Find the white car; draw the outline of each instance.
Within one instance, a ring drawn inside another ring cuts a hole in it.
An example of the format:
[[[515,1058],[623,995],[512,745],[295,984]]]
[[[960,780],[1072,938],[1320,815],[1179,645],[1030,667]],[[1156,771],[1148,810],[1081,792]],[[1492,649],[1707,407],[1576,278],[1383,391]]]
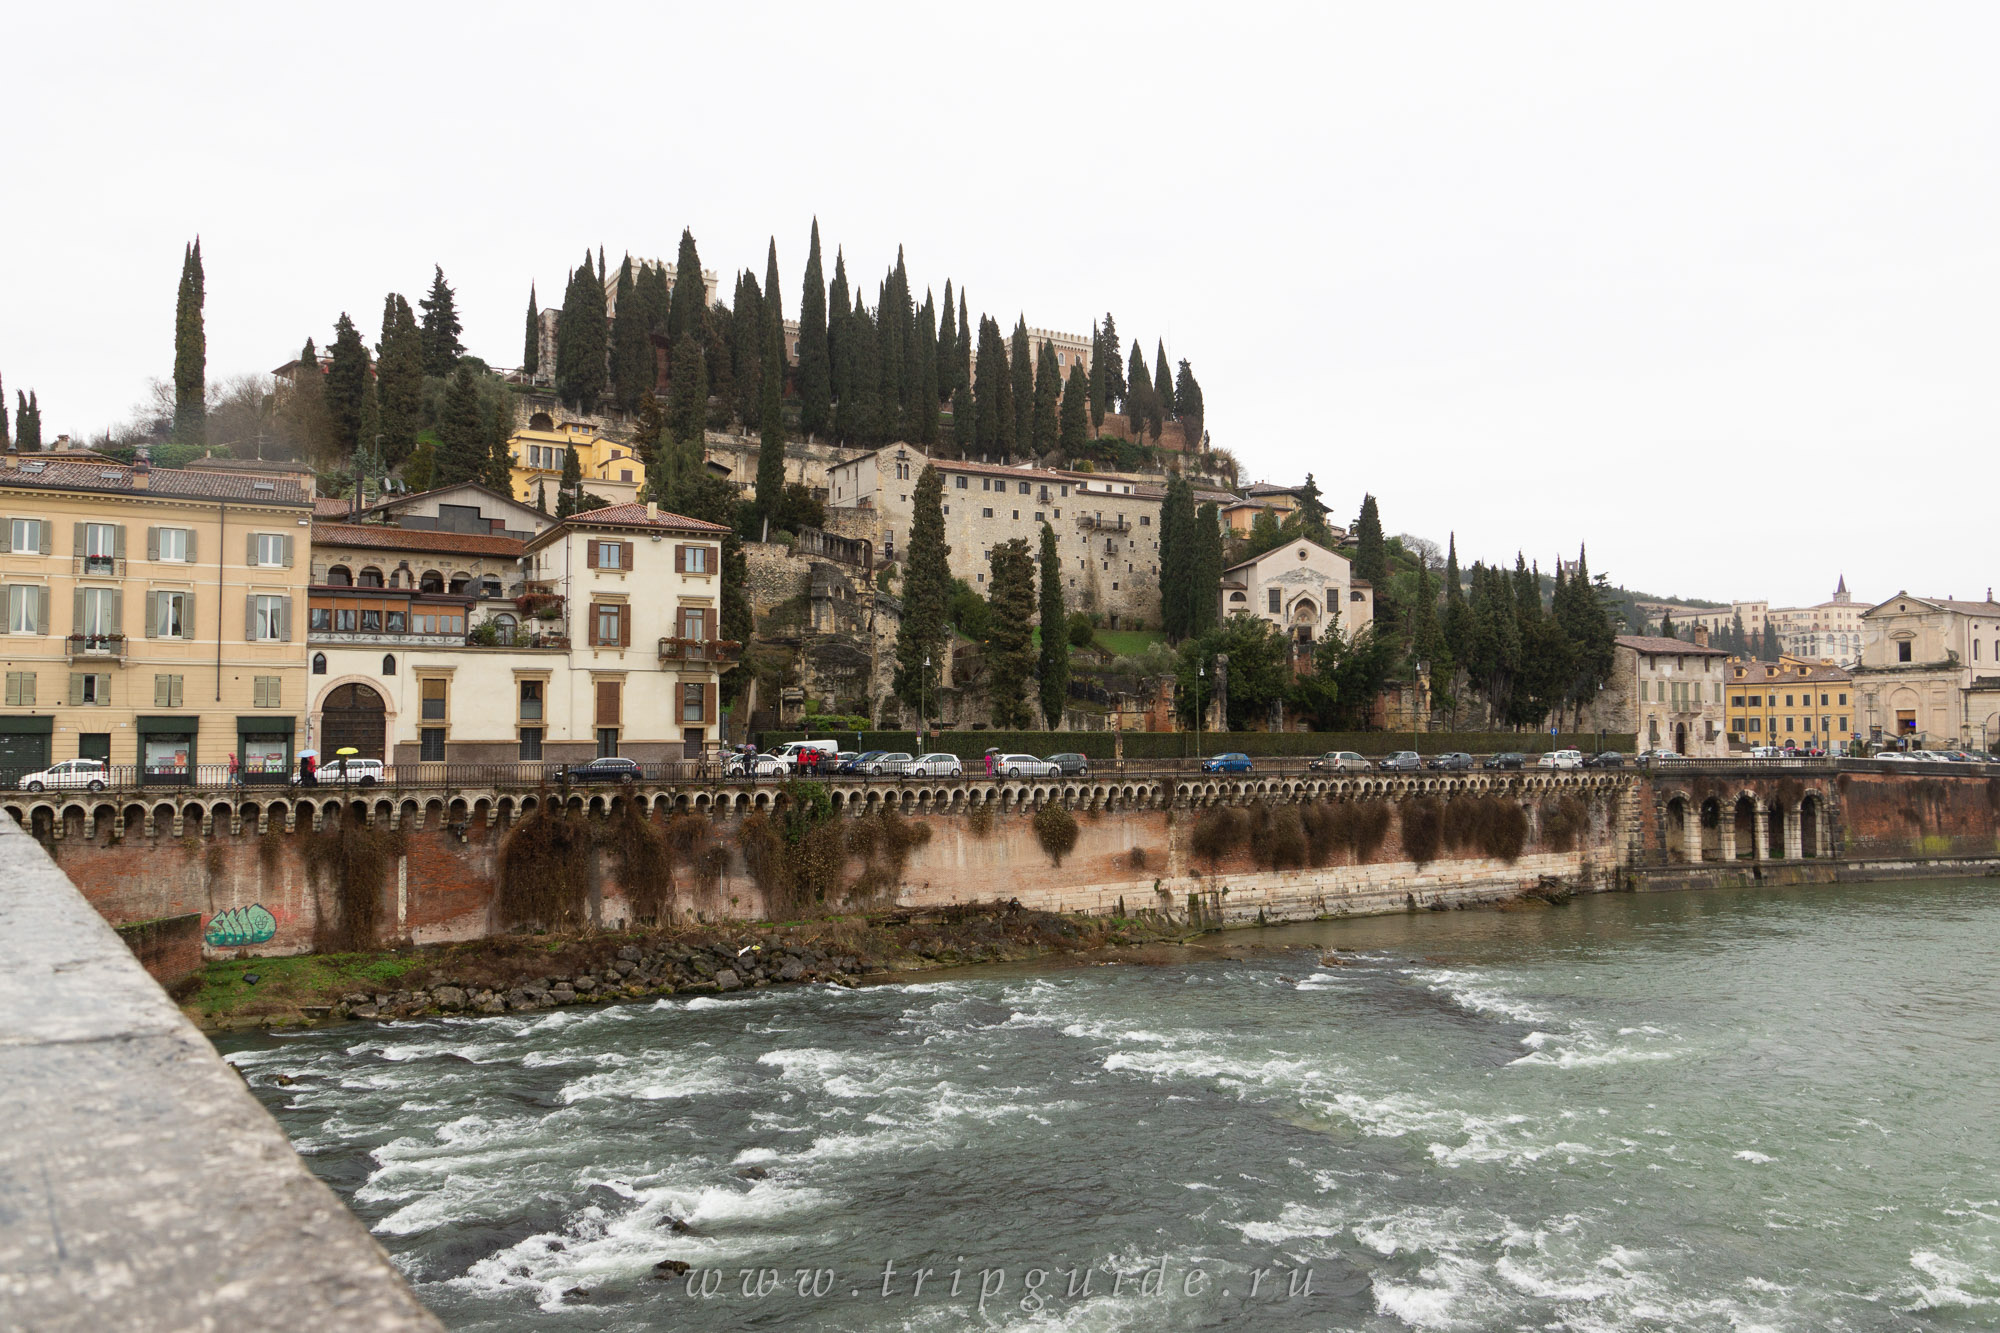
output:
[[[1564,749],[1545,753],[1540,759],[1538,767],[1549,769],[1580,769],[1583,765],[1583,758],[1580,750]]]
[[[1061,766],[1053,762],[1025,754],[1003,754],[994,756],[993,770],[996,775],[1011,777],[1052,777],[1061,776]]]
[[[104,790],[108,780],[108,767],[102,760],[83,758],[61,762],[45,770],[27,775],[18,782],[19,788],[31,792],[40,792],[46,789],[83,789],[95,792]]]
[[[792,762],[786,755],[775,752],[747,756],[739,755],[731,757],[725,767],[725,777],[761,777],[784,776],[792,772]]]
[[[963,770],[961,762],[957,755],[946,753],[928,753],[920,756],[909,764],[907,772],[912,775],[938,777],[962,777]]]
[[[1666,764],[1685,761],[1685,756],[1676,751],[1664,749],[1654,749],[1641,752],[1636,758],[1641,763]]]
[[[365,787],[376,785],[386,780],[386,767],[383,760],[359,757],[335,758],[323,764],[316,772],[317,781],[323,785],[335,785],[350,784]]]

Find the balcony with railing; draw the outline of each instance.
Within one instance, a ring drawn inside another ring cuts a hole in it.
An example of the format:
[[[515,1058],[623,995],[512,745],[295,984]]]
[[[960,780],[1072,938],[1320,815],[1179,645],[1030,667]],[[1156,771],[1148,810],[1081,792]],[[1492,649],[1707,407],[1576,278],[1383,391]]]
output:
[[[71,634],[66,639],[68,654],[72,662],[87,661],[123,662],[127,649],[127,639],[123,634]]]
[[[741,660],[742,646],[740,642],[728,640],[709,640],[663,637],[659,641],[659,656],[662,663],[685,664],[706,664],[718,666],[733,666]]]
[[[73,556],[73,576],[95,578],[122,578],[126,572],[126,559],[109,555],[88,554]]]
[[[1118,533],[1130,532],[1132,526],[1124,515],[1114,515],[1108,519],[1100,515],[1086,513],[1077,515],[1077,523],[1079,528]]]

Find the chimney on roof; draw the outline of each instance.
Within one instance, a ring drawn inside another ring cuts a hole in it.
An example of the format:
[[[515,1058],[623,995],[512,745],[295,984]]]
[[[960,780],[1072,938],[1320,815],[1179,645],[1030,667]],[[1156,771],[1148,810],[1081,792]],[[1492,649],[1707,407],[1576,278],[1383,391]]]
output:
[[[1709,633],[1705,624],[1697,623],[1694,628],[1693,639],[1695,646],[1705,648],[1709,646]]]
[[[657,520],[659,511],[657,502],[653,500],[648,500],[646,506],[646,515],[649,522]]]

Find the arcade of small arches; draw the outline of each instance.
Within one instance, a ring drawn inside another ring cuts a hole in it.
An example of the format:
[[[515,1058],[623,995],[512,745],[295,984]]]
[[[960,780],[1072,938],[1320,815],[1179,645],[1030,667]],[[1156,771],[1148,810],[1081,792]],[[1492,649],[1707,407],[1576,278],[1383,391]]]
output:
[[[517,794],[494,791],[411,794],[376,788],[367,796],[277,797],[263,801],[190,798],[128,802],[60,796],[6,800],[4,810],[18,823],[43,840],[236,835],[305,829],[315,832],[343,822],[420,830],[445,827],[463,836],[475,827],[503,829],[552,801],[576,815],[609,819],[630,803],[644,818],[663,819],[684,813],[724,820],[778,807],[784,798],[778,788],[642,787],[607,790]],[[1621,784],[1614,777],[1559,773],[1398,778],[1257,779],[1225,777],[1120,781],[1019,780],[1006,782],[829,784],[832,808],[842,816],[863,817],[887,810],[906,816],[952,815],[987,809],[1002,815],[1033,810],[1053,802],[1091,812],[1327,801],[1389,800],[1489,793],[1528,799],[1551,791],[1610,792]]]
[[[1703,795],[1678,789],[1667,792],[1661,802],[1661,837],[1666,858],[1672,862],[1708,862],[1793,860],[1830,857],[1834,851],[1834,832],[1828,799],[1823,789],[1811,788],[1798,795],[1773,795],[1748,788],[1739,791]]]

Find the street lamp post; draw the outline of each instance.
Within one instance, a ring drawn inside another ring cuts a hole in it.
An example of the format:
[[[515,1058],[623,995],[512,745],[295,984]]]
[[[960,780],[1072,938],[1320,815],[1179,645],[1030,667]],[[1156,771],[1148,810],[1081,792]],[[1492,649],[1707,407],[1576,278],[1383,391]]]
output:
[[[924,748],[927,731],[926,727],[927,715],[927,681],[931,664],[930,655],[926,652],[920,677],[920,702],[918,732],[919,750]]]
[[[1195,739],[1196,758],[1199,762],[1201,745],[1200,738],[1202,718],[1201,703],[1201,688],[1205,672],[1205,663],[1198,663],[1197,672],[1196,696]]]

